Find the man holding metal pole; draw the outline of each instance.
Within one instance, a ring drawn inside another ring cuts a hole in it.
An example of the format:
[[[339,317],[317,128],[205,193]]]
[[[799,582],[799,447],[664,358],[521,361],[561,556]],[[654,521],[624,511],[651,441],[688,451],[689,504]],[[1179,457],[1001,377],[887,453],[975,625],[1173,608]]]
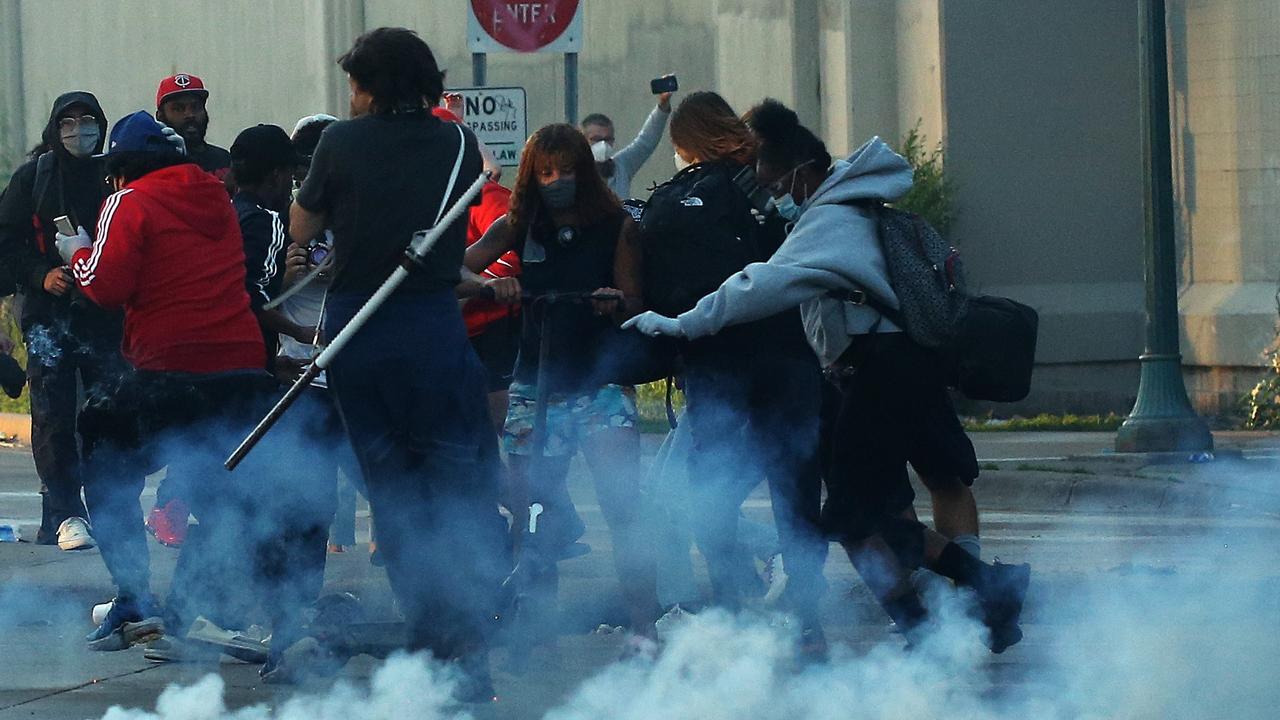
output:
[[[333,232],[333,272],[323,321],[325,335],[336,342],[346,324],[362,323],[331,362],[321,356],[368,486],[369,498],[389,578],[407,620],[409,650],[428,650],[441,659],[458,662],[466,677],[460,692],[464,699],[483,702],[492,697],[485,634],[495,609],[497,586],[509,568],[505,546],[506,524],[498,513],[498,454],[485,403],[486,373],[469,345],[455,294],[465,246],[466,222],[455,222],[433,234],[436,241],[406,264],[405,248],[415,236],[459,215],[445,212],[480,176],[483,162],[474,137],[464,126],[438,121],[427,109],[438,104],[443,89],[441,72],[428,45],[407,28],[379,28],[360,36],[338,62],[350,78],[352,120],[335,123],[324,132],[291,213],[292,238],[303,244],[327,228]],[[517,297],[519,285],[509,280],[490,282],[500,300]],[[404,275],[390,293],[383,282],[393,275]]]

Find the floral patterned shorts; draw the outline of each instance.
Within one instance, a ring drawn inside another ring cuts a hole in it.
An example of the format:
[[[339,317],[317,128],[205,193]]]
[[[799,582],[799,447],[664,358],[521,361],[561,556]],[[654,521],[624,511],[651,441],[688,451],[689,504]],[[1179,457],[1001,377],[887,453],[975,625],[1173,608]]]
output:
[[[606,385],[593,392],[578,394],[553,394],[548,398],[547,415],[547,438],[543,456],[558,457],[576,454],[580,440],[604,430],[614,428],[634,428],[638,422],[634,388],[615,385]],[[502,439],[503,448],[508,454],[526,456],[533,454],[533,428],[536,411],[536,386],[529,384],[514,383],[510,386],[508,412]]]

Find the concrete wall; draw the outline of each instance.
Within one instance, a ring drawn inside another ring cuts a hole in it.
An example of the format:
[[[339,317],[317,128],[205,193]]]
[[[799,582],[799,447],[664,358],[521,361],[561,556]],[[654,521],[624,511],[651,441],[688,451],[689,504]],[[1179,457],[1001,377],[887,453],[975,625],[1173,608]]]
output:
[[[1126,409],[1136,386],[1136,359],[1143,346],[1142,188],[1137,0],[591,0],[585,4],[586,42],[580,61],[580,114],[601,111],[615,118],[621,143],[633,136],[654,103],[646,82],[665,71],[678,73],[683,90],[717,89],[740,111],[768,94],[793,105],[841,156],[874,134],[896,141],[919,120],[929,141],[946,139],[948,170],[958,184],[958,219],[953,231],[978,289],[1024,299],[1042,311],[1041,371],[1027,409]],[[465,2],[459,0],[171,0],[161,13],[151,0],[2,0],[0,18],[0,168],[34,143],[54,95],[77,87],[98,92],[112,119],[152,104],[157,80],[178,70],[200,74],[210,86],[211,140],[225,147],[240,128],[262,121],[291,127],[297,117],[321,111],[346,114],[346,81],[333,61],[362,29],[406,24],[430,41],[453,86],[471,85],[471,59],[465,48]],[[1274,295],[1280,265],[1280,3],[1273,0],[1169,0],[1184,341],[1192,392],[1207,410],[1230,401],[1261,369],[1261,351],[1274,337]],[[563,118],[563,68],[560,56],[491,55],[488,83],[527,87],[531,128]],[[633,184],[636,194],[672,175],[671,147],[664,141]],[[94,42],[57,43],[63,37],[94,38]]]
[[[952,235],[964,253],[970,280],[978,290],[1017,298],[1037,308],[1042,317],[1038,361],[1046,366],[1071,365],[1075,371],[1040,373],[1026,408],[1125,409],[1123,396],[1098,403],[1110,393],[1089,393],[1088,384],[1101,373],[1125,375],[1136,388],[1136,359],[1143,347],[1142,172],[1139,117],[1137,5],[1113,0],[989,0],[983,3],[949,2],[942,5],[942,42],[948,171],[958,185],[958,217]]]
[[[1235,0],[1231,2],[1170,1],[1169,28],[1172,45],[1180,50],[1172,56],[1171,74],[1180,269],[1184,361],[1195,369],[1191,392],[1201,406],[1244,391],[1265,363],[1263,352],[1275,339],[1277,279],[1280,275],[1280,4],[1271,0]]]

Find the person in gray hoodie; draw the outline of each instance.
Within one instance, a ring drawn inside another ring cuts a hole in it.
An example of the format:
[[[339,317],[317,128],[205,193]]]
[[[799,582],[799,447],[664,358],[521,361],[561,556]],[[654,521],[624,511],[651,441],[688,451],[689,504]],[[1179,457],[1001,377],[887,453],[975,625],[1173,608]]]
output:
[[[840,542],[883,608],[909,635],[927,617],[908,575],[922,565],[977,592],[992,651],[999,653],[1022,638],[1018,620],[1030,573],[1028,565],[987,564],[916,519],[906,465],[911,464],[932,483],[970,483],[978,474],[976,458],[950,403],[942,364],[933,352],[913,343],[904,331],[864,301],[868,295],[895,309],[899,306],[877,234],[876,205],[900,199],[912,186],[912,167],[878,138],[873,138],[845,160],[832,161],[822,142],[800,123],[795,113],[776,101],[767,100],[748,113],[748,122],[759,141],[757,177],[773,196],[776,211],[795,225],[786,240],[767,262],[750,264],[676,319],[645,312],[625,324],[647,334],[695,339],[799,305],[809,343],[840,392],[840,409],[828,430],[832,451],[827,472],[828,500],[822,512],[822,528],[828,537]]]

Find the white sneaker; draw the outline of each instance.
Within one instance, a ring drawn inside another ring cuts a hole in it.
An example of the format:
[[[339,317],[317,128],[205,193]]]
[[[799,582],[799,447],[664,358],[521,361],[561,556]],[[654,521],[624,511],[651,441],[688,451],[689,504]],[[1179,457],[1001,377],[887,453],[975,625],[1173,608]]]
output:
[[[765,563],[764,574],[767,585],[767,590],[762,600],[764,606],[773,606],[779,601],[786,588],[789,578],[785,571],[782,554],[775,553]]]
[[[107,615],[114,605],[114,599],[103,603],[97,604],[92,608],[91,615],[92,621],[95,626],[100,625],[105,621]]]
[[[694,614],[684,610],[679,604],[677,604],[654,622],[656,633],[661,640],[667,640],[672,633],[694,616]]]
[[[71,517],[61,523],[57,532],[58,546],[63,550],[85,549],[94,547],[94,543],[87,523],[83,518]]]

